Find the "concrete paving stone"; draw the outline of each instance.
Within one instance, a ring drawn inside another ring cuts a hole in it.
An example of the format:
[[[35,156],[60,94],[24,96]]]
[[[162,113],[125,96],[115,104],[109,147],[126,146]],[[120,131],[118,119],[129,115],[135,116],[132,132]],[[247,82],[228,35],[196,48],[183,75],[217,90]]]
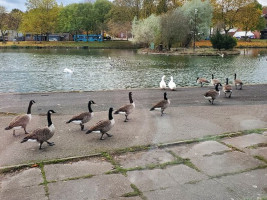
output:
[[[48,200],[48,199],[45,195],[45,193],[44,186],[40,185],[35,185],[37,186],[29,186],[14,188],[15,187],[9,188],[4,188],[6,189],[1,188],[0,197],[1,200]]]
[[[41,172],[42,171],[38,168],[31,168],[25,170],[8,174],[4,175],[1,175],[0,177],[1,183],[0,181],[1,189],[4,190],[8,190],[20,188],[23,188],[31,186],[38,185],[43,182],[43,178]]]
[[[78,177],[90,174],[95,175],[99,175],[104,173],[112,169],[113,165],[102,158],[92,158],[92,159],[75,162],[63,164],[57,164],[45,165],[44,168],[46,175],[46,177],[48,181],[57,180],[63,180],[69,178]]]
[[[49,192],[49,199],[52,200],[64,199],[65,200],[93,200],[112,199],[117,199],[126,193],[133,192],[133,190],[130,185],[130,183],[126,177],[122,175],[118,174],[111,175],[101,175],[86,179],[82,179],[67,181],[60,181],[53,183],[48,184]]]
[[[202,156],[194,157],[190,158],[192,163],[202,171],[207,174],[211,176],[224,174],[225,173],[229,173],[238,172],[238,171],[252,168],[265,164],[265,163],[256,159],[251,156],[241,152],[229,152],[220,155],[204,156]]]
[[[206,176],[200,173],[195,170],[188,167],[184,165],[177,165],[175,166],[170,166],[165,169],[141,170],[143,171],[131,171],[127,172],[127,177],[130,182],[137,186],[140,190],[144,192],[144,191],[157,190],[161,188],[175,187],[175,186],[183,184],[187,182],[192,181],[202,180],[207,178]]]
[[[214,141],[207,141],[199,143],[181,146],[176,146],[167,148],[172,151],[177,155],[183,158],[187,158],[196,156],[200,156],[207,155],[224,151],[231,150],[230,148],[218,142]]]
[[[267,170],[266,168],[264,169],[260,169],[242,173],[229,176],[225,176],[218,179],[215,180],[233,190],[238,194],[240,200],[241,199],[254,199],[263,198],[263,197],[267,198]]]
[[[264,131],[263,134],[265,136],[267,136],[267,131]]]
[[[140,166],[144,166],[143,167],[150,164],[158,164],[168,162],[175,160],[175,158],[169,153],[164,150],[156,149],[157,150],[152,150],[144,152],[130,152],[122,155],[116,156],[114,157],[115,161],[119,162],[122,167],[127,168],[132,168]]]
[[[248,134],[250,135],[246,135],[222,140],[224,143],[229,144],[233,146],[241,149],[250,146],[255,145],[261,143],[267,143],[267,136],[266,136],[259,134]]]
[[[218,184],[216,181],[212,180],[204,180],[202,181],[194,184],[190,184],[178,185],[174,187],[164,188],[162,188],[158,190],[153,190],[147,191],[143,193],[145,197],[149,200],[203,200],[218,200],[235,199],[237,196],[233,191],[229,190],[224,186],[222,184]]]
[[[138,196],[133,196],[135,197],[123,197],[113,198],[111,199],[109,198],[105,200],[142,200],[142,198]]]
[[[266,159],[267,161],[267,147],[258,147],[260,148],[252,149],[245,149],[244,151],[250,155],[257,156],[255,155],[260,156]]]

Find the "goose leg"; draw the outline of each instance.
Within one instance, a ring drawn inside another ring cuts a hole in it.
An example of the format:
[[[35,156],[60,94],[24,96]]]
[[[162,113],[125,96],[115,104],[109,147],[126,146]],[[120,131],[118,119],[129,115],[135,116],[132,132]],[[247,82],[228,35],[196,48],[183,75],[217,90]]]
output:
[[[213,103],[211,102],[213,101],[209,100],[210,103]]]
[[[231,98],[232,91],[229,95],[229,98]]]
[[[49,146],[51,146],[55,145],[54,142],[50,142],[46,141]]]
[[[112,137],[112,135],[107,133],[106,134],[108,137]]]
[[[104,140],[103,137],[104,133],[102,133],[100,140]]]
[[[127,114],[126,116],[125,114],[125,118],[124,122],[127,122],[128,120]]]
[[[13,136],[16,137],[15,130],[13,130]]]
[[[30,134],[26,131],[26,127],[24,127],[25,134]]]
[[[82,124],[80,124],[82,132],[84,129],[84,125]]]
[[[211,103],[213,106],[213,103],[214,99],[213,98]]]
[[[39,150],[43,149],[41,147],[43,143],[44,142],[40,142]]]
[[[203,87],[203,83],[201,81],[201,87]]]

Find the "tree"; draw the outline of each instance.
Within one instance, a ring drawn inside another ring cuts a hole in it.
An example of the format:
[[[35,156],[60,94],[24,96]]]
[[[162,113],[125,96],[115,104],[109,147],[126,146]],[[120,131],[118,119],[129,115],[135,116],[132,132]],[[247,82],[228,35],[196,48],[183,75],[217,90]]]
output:
[[[132,25],[132,33],[134,37],[134,40],[132,40],[136,43],[142,43],[146,45],[148,47],[151,42],[157,43],[156,42],[160,33],[160,17],[153,14],[152,15],[145,19],[141,20],[137,20],[137,18],[134,19]]]
[[[144,19],[148,17],[154,13],[156,12],[156,6],[154,2],[154,0],[143,0],[143,4],[140,12],[140,18],[143,19]]]
[[[9,27],[9,16],[7,12],[6,13],[6,8],[2,6],[0,6],[0,29],[2,38],[2,42],[5,43],[5,39],[4,37],[6,34]]]
[[[233,49],[237,44],[237,43],[236,39],[231,36],[226,34],[222,35],[218,29],[216,33],[216,34],[212,35],[210,40],[212,44],[213,48],[220,50],[223,49],[227,50],[228,49]]]
[[[99,30],[101,30],[101,35],[103,35],[103,31],[106,29],[107,29],[108,14],[111,9],[112,5],[112,3],[110,1],[106,0],[97,0],[94,4],[95,15],[95,19],[97,23]]]
[[[87,36],[87,40],[88,42],[88,38],[89,32],[93,32],[97,30],[97,15],[95,10],[93,6],[93,4],[89,3],[85,3],[83,4],[79,4],[78,7],[79,7],[78,10],[81,10],[81,25],[82,25],[81,29],[85,31],[86,31]]]
[[[59,8],[56,1],[54,0],[28,0],[26,1],[27,11],[25,15],[30,15],[25,17],[28,19],[28,23],[33,23],[29,25],[31,32],[35,27],[41,31],[40,34],[46,34],[46,39],[49,40],[49,33],[51,33],[55,31],[57,24],[58,15],[59,11]],[[27,30],[27,26],[24,22],[23,25],[22,29],[27,32],[30,30]],[[37,24],[36,20],[38,20],[39,24]],[[32,16],[33,13],[36,16]],[[38,19],[33,19],[36,18]]]
[[[237,27],[245,31],[246,32],[245,37],[248,31],[260,30],[266,27],[262,24],[261,23],[263,17],[261,17],[262,12],[261,5],[259,8],[258,4],[254,3],[251,3],[241,8],[240,9],[237,16],[238,20],[237,23]]]
[[[18,9],[13,9],[10,13],[10,15],[9,13],[11,19],[10,22],[11,22],[10,24],[10,28],[11,30],[15,30],[17,32],[17,36],[16,36],[18,39],[18,34],[19,28],[21,24],[22,20],[23,12]]]
[[[183,13],[182,9],[178,8],[177,9],[173,11],[169,11],[169,12],[161,16],[161,40],[164,46],[166,46],[168,50],[169,49],[173,46],[173,44],[179,43],[183,43],[187,36],[190,32],[190,27],[188,26],[189,22],[189,18]]]
[[[227,34],[229,30],[233,28],[237,25],[238,21],[238,17],[237,16],[240,11],[241,8],[255,1],[253,0],[211,0],[212,4],[214,8],[213,13],[213,25],[216,26],[216,25],[222,28],[225,32]]]
[[[210,31],[210,28],[212,24],[212,13],[213,9],[211,4],[209,0],[204,1],[200,0],[192,0],[192,1],[185,3],[181,8],[186,17],[189,19],[189,23],[188,23],[191,33],[188,37],[185,45],[188,46],[194,36],[196,40],[198,39],[202,39],[208,36]]]

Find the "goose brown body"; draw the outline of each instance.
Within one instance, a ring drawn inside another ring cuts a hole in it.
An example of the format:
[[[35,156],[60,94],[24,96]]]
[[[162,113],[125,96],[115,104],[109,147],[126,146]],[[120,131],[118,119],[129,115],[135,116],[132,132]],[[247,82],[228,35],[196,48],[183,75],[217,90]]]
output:
[[[203,87],[203,83],[209,83],[209,81],[205,78],[200,78],[198,76],[196,81],[199,85],[200,83],[202,88]]]
[[[121,107],[113,113],[116,114],[125,114],[125,118],[124,122],[127,122],[129,120],[128,117],[133,111],[135,107],[135,103],[133,101],[132,96],[132,92],[129,92],[129,98],[130,104],[125,105]]]
[[[226,78],[226,83],[223,87],[223,92],[225,93],[225,97],[228,92],[229,96],[227,97],[231,98],[232,90],[232,86],[228,84],[228,78]]]
[[[205,93],[204,96],[205,99],[209,100],[209,101],[212,105],[214,101],[220,94],[219,88],[218,88],[220,84],[218,83],[217,85],[216,83],[215,90],[210,90]]]
[[[91,104],[95,104],[95,102],[91,100],[88,103],[88,108],[89,112],[85,112],[78,114],[74,116],[68,121],[65,123],[70,123],[72,122],[76,124],[79,124],[81,126],[81,130],[84,130],[84,124],[88,122],[93,118],[94,114],[91,107]]]
[[[110,108],[109,111],[109,119],[107,120],[102,120],[100,121],[90,128],[89,129],[86,133],[87,134],[94,132],[100,133],[102,134],[100,140],[103,140],[103,135],[105,134],[109,137],[113,136],[107,133],[114,125],[115,123],[115,119],[114,121],[112,114],[113,108]]]
[[[27,125],[28,125],[31,120],[31,109],[32,105],[36,102],[33,100],[32,99],[29,103],[28,110],[27,109],[27,114],[17,116],[14,118],[12,120],[9,124],[5,129],[5,130],[9,130],[13,129],[13,136],[17,136],[15,134],[15,129],[18,129],[23,128],[25,132],[25,134],[29,134],[28,133],[26,130]]]
[[[29,140],[34,140],[40,143],[40,147],[39,148],[40,150],[43,143],[43,142],[47,142],[48,145],[52,146],[55,144],[53,143],[48,142],[49,139],[52,138],[55,132],[55,128],[51,120],[51,113],[55,113],[55,111],[51,110],[50,109],[47,113],[48,126],[43,128],[39,128],[35,129],[32,133],[25,137],[21,142],[22,143],[27,142]]]
[[[236,79],[236,72],[234,75],[234,83],[237,90],[237,86],[241,86],[240,87],[239,89],[242,90],[243,83],[240,79]]]
[[[161,117],[164,113],[164,110],[170,105],[170,101],[167,97],[167,93],[165,91],[164,95],[164,99],[155,104],[150,110],[151,111],[159,109],[161,110]]]

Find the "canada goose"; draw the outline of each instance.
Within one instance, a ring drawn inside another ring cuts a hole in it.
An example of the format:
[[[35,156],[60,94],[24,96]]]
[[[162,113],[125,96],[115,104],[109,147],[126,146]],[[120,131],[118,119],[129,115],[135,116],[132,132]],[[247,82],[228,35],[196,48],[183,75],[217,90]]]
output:
[[[214,75],[212,74],[211,84],[215,86],[219,83],[221,86],[221,82],[217,79],[214,79]]]
[[[125,105],[121,107],[113,113],[116,114],[123,114],[125,115],[125,119],[124,122],[127,122],[128,120],[128,116],[131,112],[132,114],[132,112],[135,107],[135,103],[133,101],[132,96],[132,92],[129,92],[129,98],[130,104]]]
[[[74,122],[72,123],[77,124],[79,124],[81,128],[81,130],[84,130],[84,124],[91,120],[92,119],[94,115],[93,111],[91,107],[91,104],[95,104],[95,102],[91,100],[88,103],[88,108],[89,112],[85,112],[78,114],[74,116],[68,121],[66,123]]]
[[[171,79],[169,83],[168,82],[168,86],[171,90],[175,90],[176,89],[176,85],[173,81],[173,77],[171,75]]]
[[[51,113],[55,113],[55,111],[51,110],[50,109],[47,113],[47,115],[48,127],[40,128],[35,129],[32,133],[25,137],[21,142],[22,143],[29,141],[36,141],[40,143],[39,149],[41,149],[43,142],[46,142],[49,146],[53,146],[55,144],[52,142],[48,142],[49,139],[54,135],[55,131],[55,127],[52,122],[51,119]]]
[[[100,133],[102,134],[100,140],[103,140],[103,136],[105,133],[108,137],[112,137],[112,135],[107,133],[114,125],[115,123],[115,121],[112,115],[113,108],[112,107],[109,109],[109,113],[108,115],[109,119],[107,120],[102,120],[97,123],[86,132],[86,134],[88,134],[92,132],[96,133]]]
[[[227,97],[231,98],[232,90],[232,86],[228,84],[228,78],[226,78],[226,83],[223,87],[223,92],[225,93],[225,97],[226,97],[226,93],[229,93],[229,96]]]
[[[219,86],[220,85],[222,84],[218,83],[215,85],[215,90],[210,90],[204,94],[204,98],[208,100],[209,100],[210,103],[213,104],[214,100],[220,95]]]
[[[203,87],[203,83],[209,83],[209,81],[205,78],[201,78],[197,77],[196,81],[199,85],[200,83],[202,88]]]
[[[166,89],[166,84],[164,80],[165,76],[166,75],[162,76],[162,79],[160,83],[160,88],[162,89]]]
[[[9,130],[13,129],[13,136],[17,136],[15,134],[15,130],[18,129],[23,128],[25,132],[25,134],[28,134],[27,130],[26,132],[26,127],[31,120],[32,116],[31,115],[31,109],[32,105],[36,102],[33,100],[32,99],[29,103],[28,110],[27,109],[27,114],[17,116],[14,118],[12,120],[9,124],[8,127],[5,128],[5,130]]]
[[[161,116],[166,113],[163,113],[166,108],[170,105],[170,101],[167,97],[167,93],[165,91],[164,96],[164,100],[160,101],[153,106],[150,110],[150,111],[157,110],[161,110]]]
[[[240,90],[242,90],[242,87],[243,83],[240,79],[236,79],[236,75],[237,76],[235,72],[234,77],[234,83],[237,90],[237,86],[239,85],[240,86]]]

